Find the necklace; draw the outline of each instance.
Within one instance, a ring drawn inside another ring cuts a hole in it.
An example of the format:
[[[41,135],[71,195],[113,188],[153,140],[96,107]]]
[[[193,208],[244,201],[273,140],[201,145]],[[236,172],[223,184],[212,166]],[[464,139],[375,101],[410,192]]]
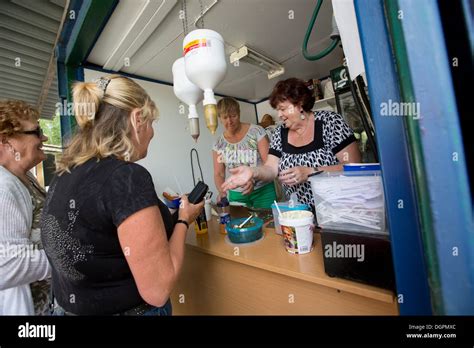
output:
[[[309,118],[307,118],[306,125],[303,131],[304,132],[298,133],[295,129],[295,132],[298,136],[299,137],[301,138],[305,133],[308,127],[309,123]]]
[[[235,142],[235,139],[239,139],[237,138],[241,137],[241,134],[240,134],[243,128],[242,124],[240,124],[238,129],[237,130],[234,134],[226,134],[226,132],[224,132],[224,136],[228,139],[232,140],[232,142]]]

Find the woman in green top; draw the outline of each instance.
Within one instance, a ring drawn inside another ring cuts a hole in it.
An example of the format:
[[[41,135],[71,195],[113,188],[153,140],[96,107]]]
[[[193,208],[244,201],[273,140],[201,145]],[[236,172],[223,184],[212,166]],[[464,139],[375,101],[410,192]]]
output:
[[[234,99],[229,97],[225,97],[218,102],[217,109],[220,121],[224,128],[223,134],[218,137],[213,147],[214,176],[215,184],[219,191],[226,177],[233,173],[233,169],[242,165],[253,167],[259,166],[266,161],[269,147],[269,141],[263,128],[257,125],[240,122],[240,108],[238,102]],[[229,201],[244,203],[247,207],[260,208],[270,208],[272,203],[276,198],[274,183],[266,183],[259,181],[250,181],[245,186],[229,191]],[[226,194],[220,191],[218,197],[218,201]]]

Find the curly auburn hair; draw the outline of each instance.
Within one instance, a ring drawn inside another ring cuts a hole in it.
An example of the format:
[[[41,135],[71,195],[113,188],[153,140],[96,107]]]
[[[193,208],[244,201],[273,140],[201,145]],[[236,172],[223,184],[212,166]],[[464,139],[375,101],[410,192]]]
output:
[[[278,104],[282,102],[288,101],[295,105],[301,104],[302,109],[307,112],[311,111],[313,107],[315,102],[315,98],[312,91],[308,87],[304,81],[296,78],[291,78],[284,80],[277,83],[274,88],[269,99],[271,105],[275,110]]]
[[[22,130],[22,126],[20,121],[34,121],[38,120],[40,115],[36,108],[32,107],[27,103],[23,101],[17,100],[4,100],[0,102],[0,136],[4,136],[9,137]]]

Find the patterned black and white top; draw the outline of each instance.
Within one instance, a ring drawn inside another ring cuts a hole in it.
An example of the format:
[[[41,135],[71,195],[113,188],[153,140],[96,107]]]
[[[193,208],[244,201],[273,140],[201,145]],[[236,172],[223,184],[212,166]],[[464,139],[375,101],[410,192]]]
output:
[[[288,143],[288,129],[280,125],[273,133],[269,153],[279,158],[279,173],[283,170],[299,166],[314,167],[329,166],[339,164],[335,155],[347,146],[356,140],[351,129],[346,123],[341,115],[330,111],[314,111],[315,121],[314,138],[312,142],[306,145],[298,147]],[[290,197],[292,193],[296,192],[299,202],[308,205],[314,210],[314,202],[310,183],[309,181],[293,186],[282,185],[286,196]]]

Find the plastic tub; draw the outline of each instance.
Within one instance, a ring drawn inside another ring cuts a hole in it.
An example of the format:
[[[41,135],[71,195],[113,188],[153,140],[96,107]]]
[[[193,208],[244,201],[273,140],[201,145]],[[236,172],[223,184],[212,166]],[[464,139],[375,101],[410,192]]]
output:
[[[293,205],[288,202],[278,202],[278,207],[282,213],[289,211],[298,210],[306,210],[310,211],[308,205],[302,204],[297,204]],[[282,232],[278,217],[278,211],[276,207],[274,202],[271,206],[274,220],[275,230],[276,233],[281,235],[283,233]]]
[[[228,237],[231,242],[239,244],[242,243],[247,243],[255,241],[261,238],[263,234],[262,228],[263,224],[263,220],[257,217],[254,217],[245,224],[243,228],[233,227],[239,225],[244,222],[248,218],[240,218],[231,220],[226,226],[226,229]]]
[[[304,254],[310,252],[313,248],[314,214],[305,210],[301,210],[299,211],[289,211],[282,214],[279,219],[280,224],[283,232],[285,247],[288,252],[295,254]]]
[[[350,171],[346,172],[324,172],[319,175],[308,178],[311,184],[314,199],[317,222],[322,229],[387,234],[386,227],[384,193],[380,171]]]

